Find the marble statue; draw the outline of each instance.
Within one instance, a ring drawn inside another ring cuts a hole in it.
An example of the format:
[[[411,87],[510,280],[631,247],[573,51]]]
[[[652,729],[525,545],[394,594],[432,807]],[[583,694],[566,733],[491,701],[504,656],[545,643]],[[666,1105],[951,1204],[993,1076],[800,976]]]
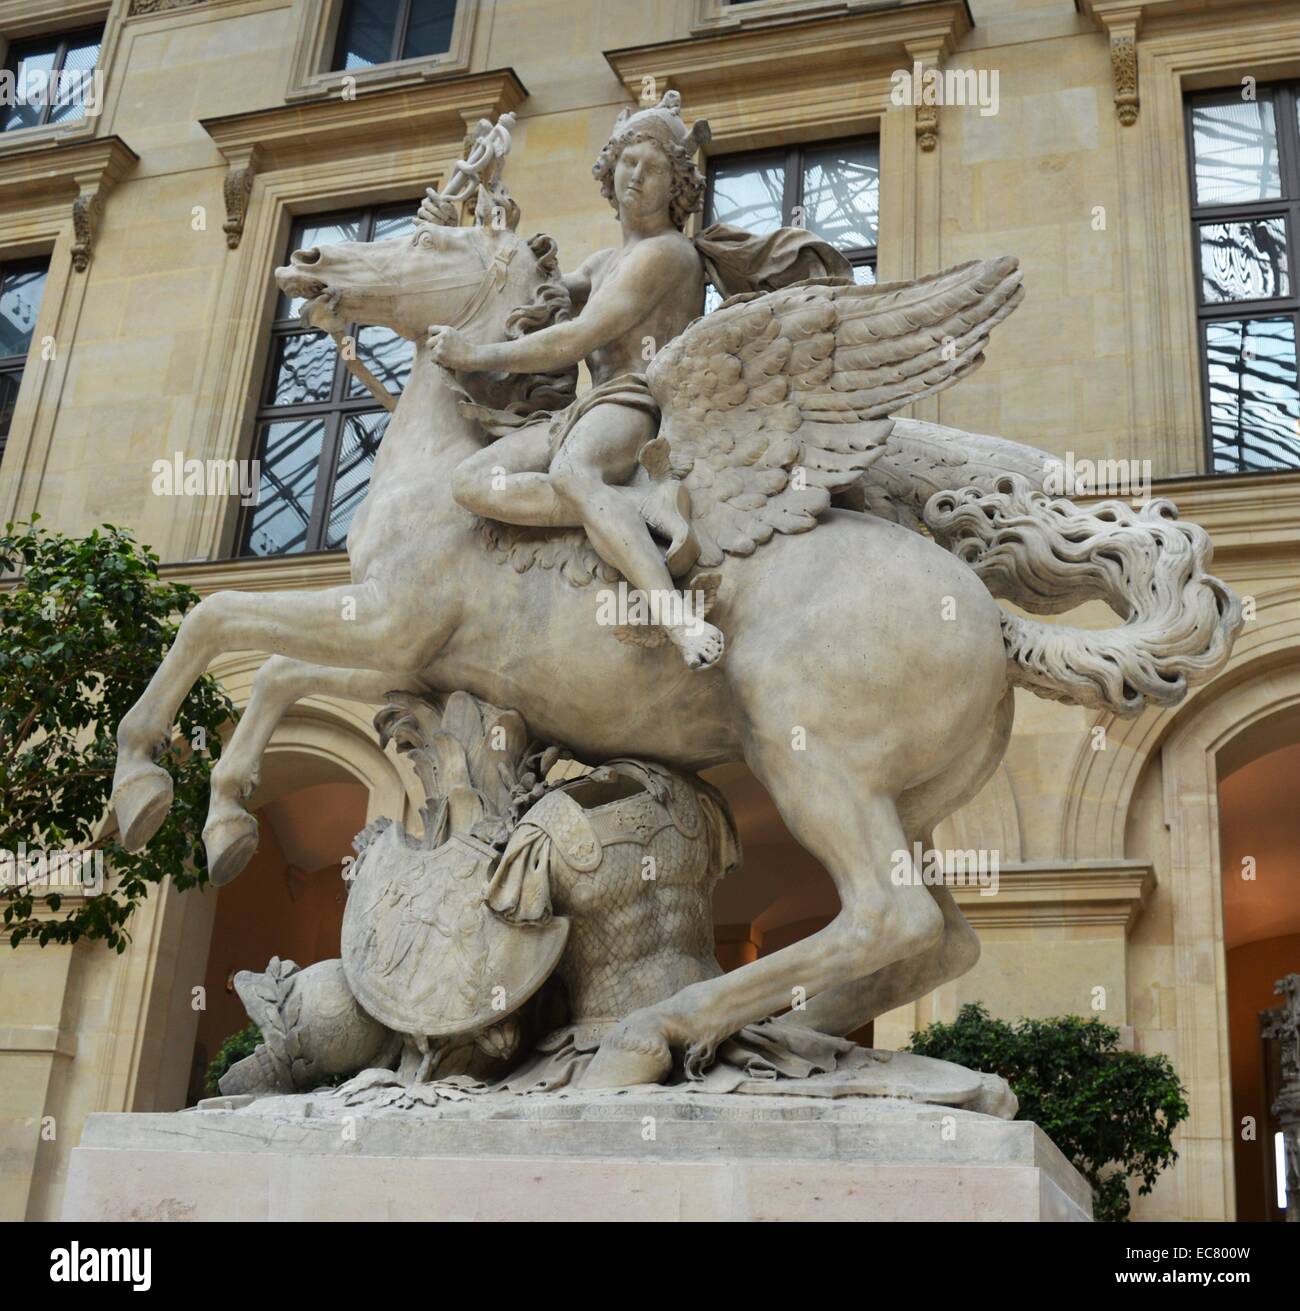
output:
[[[1271,1108],[1272,1114],[1282,1127],[1284,1150],[1283,1162],[1287,1203],[1286,1218],[1288,1222],[1300,1222],[1300,974],[1292,973],[1275,983],[1275,992],[1283,998],[1283,1004],[1260,1013],[1261,1036],[1278,1040],[1280,1047],[1280,1084],[1278,1094]]]
[[[234,879],[257,848],[257,823],[246,809],[269,738],[293,702],[318,692],[375,704],[426,773],[425,833],[417,838],[394,825],[363,835],[349,895],[342,960],[298,969],[282,960],[240,985],[268,1048],[230,1087],[282,1091],[368,1065],[348,1094],[411,1097],[422,1086],[508,1093],[564,1083],[575,1089],[831,1081],[859,1091],[920,1058],[863,1052],[843,1036],[970,969],[978,941],[947,888],[891,877],[897,859],[982,787],[1000,762],[1011,731],[1014,689],[1121,715],[1173,704],[1225,664],[1242,617],[1238,599],[1210,573],[1211,542],[1166,500],[1081,506],[1049,493],[1060,463],[1037,449],[897,416],[897,411],[964,378],[1024,293],[1014,258],[978,260],[908,282],[855,286],[842,255],[800,228],[759,235],[720,226],[685,235],[704,192],[695,156],[708,127],[686,127],[672,92],[656,106],[622,114],[593,171],[619,218],[623,240],[564,275],[551,238],[517,236],[520,213],[500,177],[510,126],[482,133],[481,151],[425,202],[413,237],[299,249],[275,277],[316,328],[382,324],[416,343],[415,358],[348,536],[352,581],[313,593],[215,592],[190,612],[145,693],[120,723],[113,807],[127,849],[147,843],[171,805],[171,780],[154,760],[194,679],[223,651],[266,651],[249,704],[214,770],[205,840],[213,883]],[[842,909],[820,932],[724,975],[710,954],[707,890],[738,858],[726,807],[696,774],[733,760],[749,765],[795,837],[832,877]],[[930,1079],[934,1100],[1007,1106],[1005,1096],[952,1069]],[[1115,627],[1086,629],[1035,620],[1098,599],[1117,614]],[[631,847],[612,853],[610,833],[628,823]],[[477,179],[472,223],[454,220]],[[726,299],[702,316],[706,280]],[[646,853],[659,863],[653,881],[637,872]],[[593,386],[575,391],[583,360]]]

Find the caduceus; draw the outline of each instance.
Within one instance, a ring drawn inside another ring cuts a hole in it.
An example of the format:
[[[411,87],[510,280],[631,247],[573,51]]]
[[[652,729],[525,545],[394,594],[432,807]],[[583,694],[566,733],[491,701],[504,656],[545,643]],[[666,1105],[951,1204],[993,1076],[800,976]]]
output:
[[[417,215],[423,221],[439,224],[456,223],[452,206],[468,201],[476,191],[480,193],[478,211],[481,216],[488,209],[481,201],[495,202],[498,184],[503,163],[511,148],[511,133],[516,121],[515,115],[508,112],[500,115],[495,126],[487,119],[480,119],[474,133],[475,141],[466,158],[453,166],[449,180],[442,192],[430,187]]]

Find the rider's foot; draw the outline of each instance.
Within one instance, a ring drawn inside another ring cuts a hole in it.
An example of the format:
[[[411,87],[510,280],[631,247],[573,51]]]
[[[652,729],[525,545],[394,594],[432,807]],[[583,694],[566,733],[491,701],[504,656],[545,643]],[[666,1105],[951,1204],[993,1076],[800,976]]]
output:
[[[713,625],[700,619],[691,624],[669,626],[665,629],[671,641],[677,646],[689,668],[699,670],[711,668],[721,660],[724,653],[725,643],[723,633]]]

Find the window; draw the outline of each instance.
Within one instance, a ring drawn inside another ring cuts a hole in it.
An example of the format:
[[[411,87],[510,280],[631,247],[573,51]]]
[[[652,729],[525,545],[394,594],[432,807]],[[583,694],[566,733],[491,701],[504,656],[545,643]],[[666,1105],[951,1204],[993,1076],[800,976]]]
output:
[[[1256,100],[1243,100],[1240,91],[1189,98],[1187,129],[1191,159],[1193,244],[1197,293],[1203,400],[1207,421],[1210,470],[1217,473],[1263,472],[1300,467],[1300,389],[1297,384],[1297,325],[1300,303],[1296,282],[1296,236],[1300,218],[1300,109],[1295,86],[1259,87]]]
[[[259,503],[247,510],[240,534],[240,553],[262,556],[344,549],[349,523],[368,486],[369,473],[389,417],[360,382],[349,373],[329,334],[304,328],[297,317],[304,303],[281,294],[278,300],[265,387],[257,417],[256,452],[261,464]],[[412,232],[414,203],[404,205],[306,218],[295,222],[288,250],[347,241],[384,240]],[[385,387],[397,394],[405,384],[411,367],[413,344],[384,327],[349,327],[347,334],[355,343],[356,356]]]
[[[46,280],[48,262],[42,259],[0,264],[0,460],[6,445],[28,352],[31,346]]]
[[[15,42],[9,48],[4,70],[13,77],[13,103],[0,108],[0,130],[8,131],[53,124],[70,123],[85,118],[88,100],[93,101],[90,79],[99,56],[102,32],[98,29],[71,34],[56,34],[35,39]]]
[[[875,281],[879,207],[879,142],[872,139],[711,158],[709,162],[706,223],[725,222],[762,234],[781,226],[804,226],[839,249],[852,262],[856,282],[867,286]],[[711,288],[707,308],[713,309],[721,300]]]
[[[442,54],[450,51],[457,0],[344,0],[340,16],[338,38],[333,66],[335,70],[346,70]]]

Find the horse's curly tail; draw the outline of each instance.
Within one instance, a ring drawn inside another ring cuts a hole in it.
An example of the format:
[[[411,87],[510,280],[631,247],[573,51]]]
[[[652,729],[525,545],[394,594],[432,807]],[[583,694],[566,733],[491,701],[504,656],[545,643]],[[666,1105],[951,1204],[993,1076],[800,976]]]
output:
[[[1136,510],[1117,500],[1086,508],[1036,489],[1023,475],[1008,474],[988,484],[937,491],[924,505],[924,520],[938,542],[971,566],[994,595],[1037,613],[1058,613],[1098,598],[1124,620],[1116,628],[1090,629],[1041,623],[1004,611],[1002,625],[1012,683],[1047,698],[1132,716],[1148,704],[1171,705],[1183,698],[1190,684],[1212,677],[1226,662],[1242,623],[1241,601],[1224,583],[1207,572],[1213,554],[1209,535],[1199,526],[1178,521],[1176,507],[1168,499],[1152,500]]]

